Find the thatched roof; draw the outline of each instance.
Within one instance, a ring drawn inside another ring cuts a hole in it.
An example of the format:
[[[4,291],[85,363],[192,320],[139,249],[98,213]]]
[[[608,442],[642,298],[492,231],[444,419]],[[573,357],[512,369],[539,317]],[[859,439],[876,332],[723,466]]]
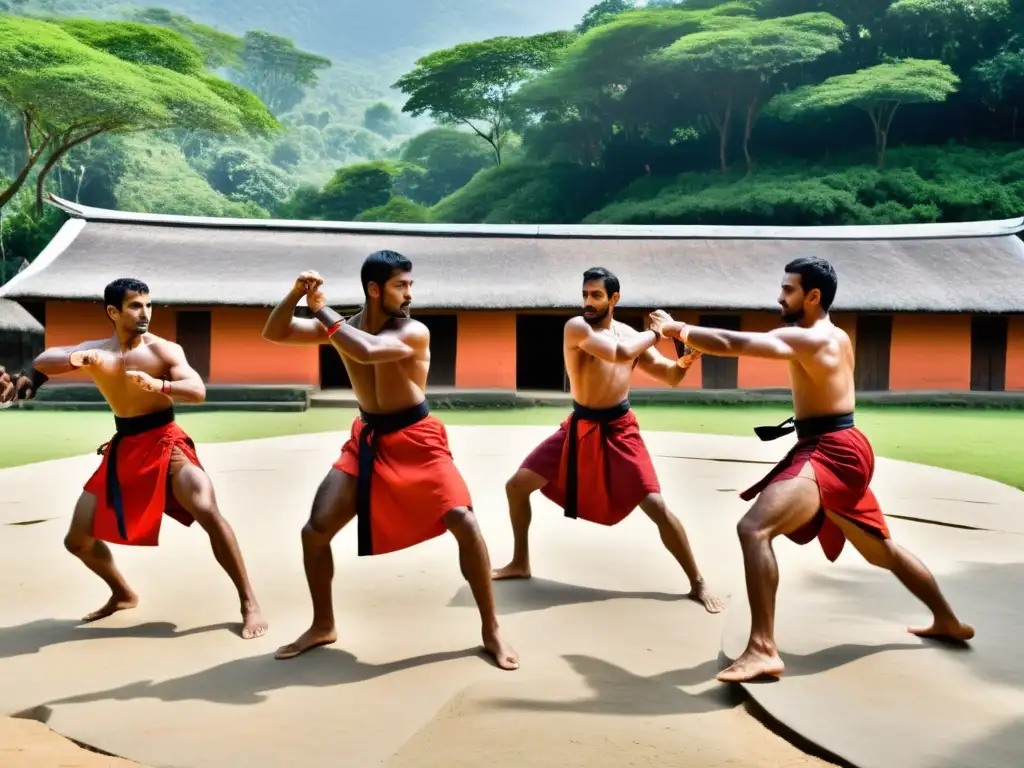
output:
[[[316,269],[324,278],[329,301],[341,307],[362,304],[359,268],[366,254],[385,247],[410,257],[415,281],[413,307],[417,309],[526,309],[577,308],[582,274],[590,266],[605,266],[621,278],[621,307],[777,311],[776,299],[784,265],[797,255],[814,254],[829,259],[840,275],[836,311],[1024,312],[1024,243],[1015,235],[1024,229],[1024,220],[928,225],[791,228],[676,226],[433,225],[242,220],[138,214],[92,209],[57,200],[52,201],[73,216],[33,265],[0,289],[8,298],[100,300],[105,283],[122,275],[145,279],[159,305],[272,305],[284,295],[302,269]]]
[[[15,301],[0,298],[0,332],[28,333],[41,335],[45,333],[45,329],[31,314]]]

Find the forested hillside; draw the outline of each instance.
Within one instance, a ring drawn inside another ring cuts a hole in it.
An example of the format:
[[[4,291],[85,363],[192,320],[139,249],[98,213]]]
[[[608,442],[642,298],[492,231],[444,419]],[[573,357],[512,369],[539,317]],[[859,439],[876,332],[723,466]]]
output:
[[[35,255],[60,224],[60,214],[40,203],[47,189],[82,203],[130,210],[234,216],[390,221],[782,224],[799,225],[945,221],[1011,217],[1023,213],[1024,0],[711,0],[575,3],[358,3],[314,1],[286,7],[170,0],[160,8],[103,0],[0,0],[0,67],[0,283]]]

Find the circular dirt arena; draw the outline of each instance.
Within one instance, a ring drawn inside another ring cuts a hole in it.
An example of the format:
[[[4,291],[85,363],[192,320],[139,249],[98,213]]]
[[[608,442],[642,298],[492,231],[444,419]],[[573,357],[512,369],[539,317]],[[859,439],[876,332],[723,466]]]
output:
[[[75,499],[100,457],[86,456],[0,471],[0,578],[4,584],[0,625],[0,713],[36,719],[71,739],[147,765],[191,768],[283,766],[297,758],[306,766],[382,766],[407,768],[693,766],[824,766],[751,716],[738,691],[713,679],[743,648],[750,623],[735,524],[748,506],[737,497],[789,449],[790,438],[766,444],[749,438],[646,432],[667,502],[684,524],[706,580],[728,602],[725,613],[713,616],[684,598],[688,582],[642,511],[611,529],[569,519],[539,494],[533,498],[532,581],[494,584],[502,629],[521,656],[521,670],[501,672],[480,651],[479,619],[450,535],[385,557],[357,558],[354,524],[336,538],[334,597],[340,641],[292,660],[276,661],[272,653],[307,628],[312,613],[302,566],[300,535],[316,487],[348,435],[336,433],[198,446],[225,515],[232,522],[270,629],[262,639],[241,640],[237,599],[202,530],[165,519],[159,548],[111,548],[123,573],[142,598],[139,607],[85,627],[77,619],[106,601],[105,586],[62,547]],[[1024,493],[985,479],[879,458],[874,487],[889,516],[893,537],[930,566],[949,600],[978,633],[969,649],[950,648],[909,635],[905,626],[928,620],[927,611],[890,575],[867,566],[849,545],[835,564],[828,563],[816,542],[802,548],[782,539],[775,544],[781,575],[776,628],[787,673],[779,682],[743,686],[772,717],[825,752],[861,768],[1017,767],[1024,738],[1024,669],[1017,646],[1024,629]],[[472,493],[494,567],[508,562],[512,541],[503,484],[548,427],[449,427],[453,451]],[[37,724],[6,721],[0,728],[0,763],[9,768],[52,766],[60,749]],[[65,765],[112,766],[118,762],[84,752],[59,758]]]

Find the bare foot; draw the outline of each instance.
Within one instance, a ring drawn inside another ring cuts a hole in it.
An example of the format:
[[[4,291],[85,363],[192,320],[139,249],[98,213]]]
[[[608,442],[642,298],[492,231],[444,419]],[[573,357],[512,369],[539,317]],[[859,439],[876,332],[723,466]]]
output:
[[[909,632],[921,637],[950,640],[961,642],[966,642],[974,637],[975,631],[972,626],[962,623],[954,619],[942,621],[936,620],[931,626],[923,628],[908,628]]]
[[[780,677],[786,667],[777,653],[767,654],[756,651],[747,650],[728,668],[717,675],[717,679],[722,682],[743,682],[753,680],[761,676]]]
[[[515,579],[527,579],[531,578],[531,570],[529,564],[522,565],[513,561],[503,568],[492,571],[492,580]]]
[[[335,629],[323,630],[311,627],[294,642],[279,648],[275,654],[275,659],[290,659],[314,648],[332,644],[337,641],[337,633]]]
[[[126,595],[112,595],[106,604],[99,609],[88,614],[82,619],[83,623],[89,623],[110,616],[119,611],[133,609],[138,605],[139,601],[138,596],[133,593]]]
[[[263,617],[257,603],[247,603],[243,605],[242,612],[243,622],[242,635],[243,639],[252,639],[263,636],[268,629],[268,623]]]
[[[517,652],[508,644],[502,640],[499,633],[495,632],[494,634],[484,634],[484,646],[487,653],[493,657],[500,668],[507,670],[514,670],[519,668],[519,658]]]
[[[693,585],[687,597],[693,601],[701,603],[709,613],[714,614],[720,613],[724,610],[725,606],[724,602],[716,596],[710,593],[705,583],[702,581]]]

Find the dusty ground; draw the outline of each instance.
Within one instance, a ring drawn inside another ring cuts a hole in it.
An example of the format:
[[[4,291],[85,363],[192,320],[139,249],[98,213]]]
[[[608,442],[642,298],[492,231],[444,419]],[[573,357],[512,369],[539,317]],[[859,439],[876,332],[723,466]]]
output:
[[[712,616],[684,598],[686,580],[641,512],[611,530],[564,518],[546,499],[534,502],[534,581],[495,585],[502,630],[522,654],[522,670],[504,673],[480,657],[478,616],[457,564],[457,549],[450,537],[381,558],[356,558],[354,525],[335,540],[335,605],[341,637],[337,645],[285,663],[271,659],[275,647],[292,640],[310,621],[298,536],[316,486],[339,449],[338,433],[199,447],[225,513],[234,526],[271,629],[265,639],[241,641],[231,585],[213,560],[203,532],[167,521],[159,549],[115,548],[116,559],[143,599],[138,608],[84,628],[75,619],[104,601],[103,585],[64,552],[61,542],[75,497],[97,461],[89,456],[0,472],[0,581],[10,586],[0,622],[0,713],[45,712],[54,731],[151,766],[279,766],[299,752],[308,766],[402,766],[559,766],[686,765],[760,768],[823,765],[775,735],[737,704],[737,693],[715,682],[724,631],[726,653],[745,630],[746,611],[735,523],[746,507],[735,493],[758,478],[789,446],[750,439],[651,433],[648,438],[668,501],[684,522],[705,577],[730,602],[725,614]],[[770,690],[796,695],[762,704],[781,710],[798,732],[809,701],[817,719],[828,719],[827,707],[853,706],[849,686],[867,661],[891,664],[901,653],[885,634],[905,618],[888,607],[873,619],[871,600],[850,589],[847,602],[820,593],[805,573],[820,572],[841,580],[859,566],[852,551],[830,566],[816,549],[779,543],[781,601],[799,605],[804,588],[818,607],[833,602],[833,616],[796,615],[784,629],[788,647],[817,660]],[[1004,531],[998,559],[1012,564],[1021,530],[1020,491],[926,467],[879,461],[876,488],[890,512],[907,517],[963,518]],[[451,427],[453,452],[469,483],[495,566],[505,563],[512,549],[502,484],[546,428]],[[0,766],[80,765],[88,768],[126,764],[79,749],[37,723],[5,720],[0,723]],[[913,689],[927,669],[955,662],[921,654],[903,680],[889,667],[874,689],[897,731],[905,715],[884,691]],[[963,733],[984,731],[996,721],[970,703],[972,675],[961,676]],[[921,534],[912,547],[942,574],[958,571],[939,545]],[[936,528],[895,517],[894,535]],[[831,629],[803,641],[792,621]],[[858,743],[878,739],[878,729],[845,729]],[[1019,632],[1017,613],[1003,611],[1000,630]],[[912,601],[895,604],[916,621],[921,614]],[[981,543],[970,550],[971,559],[998,551]],[[844,652],[842,643],[875,647],[871,653]],[[811,684],[830,677],[840,683],[825,690]]]

